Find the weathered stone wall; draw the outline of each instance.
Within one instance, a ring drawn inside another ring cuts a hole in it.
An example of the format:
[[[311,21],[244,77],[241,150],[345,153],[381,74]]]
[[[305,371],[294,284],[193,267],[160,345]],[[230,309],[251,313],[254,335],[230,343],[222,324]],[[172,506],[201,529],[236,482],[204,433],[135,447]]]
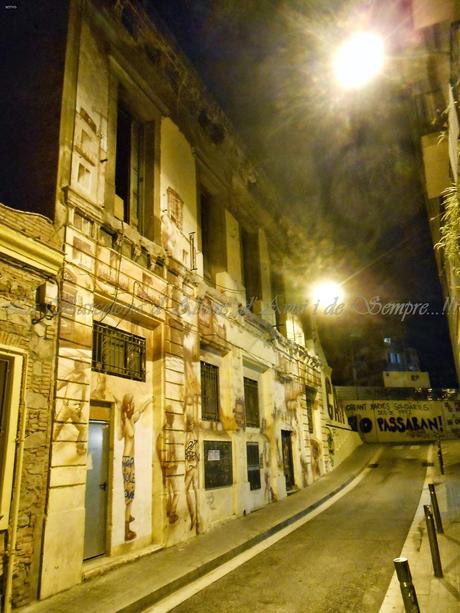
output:
[[[46,280],[38,274],[0,260],[0,345],[22,350],[27,354],[27,369],[24,373],[24,394],[20,409],[19,422],[27,415],[21,483],[16,549],[14,555],[13,602],[15,606],[20,606],[37,597],[38,581],[43,521],[47,489],[52,396],[54,377],[54,365],[56,330],[56,318],[50,321],[33,324],[32,319],[36,316],[35,303],[36,288]],[[26,224],[31,232],[40,232],[41,221],[34,225],[34,220],[29,218]],[[10,516],[10,537],[14,527]],[[24,217],[18,217],[18,222],[25,222]]]

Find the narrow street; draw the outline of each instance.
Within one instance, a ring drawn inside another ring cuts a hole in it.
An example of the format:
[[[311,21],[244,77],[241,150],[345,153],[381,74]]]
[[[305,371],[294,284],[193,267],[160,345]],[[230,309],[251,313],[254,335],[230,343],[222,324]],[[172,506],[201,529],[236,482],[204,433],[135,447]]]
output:
[[[183,613],[216,611],[223,612],[249,611],[282,612],[337,613],[356,611],[373,613],[378,612],[393,572],[392,560],[399,555],[417,507],[426,471],[424,464],[428,448],[424,445],[386,447],[376,468],[353,490],[324,512],[279,542],[174,609]]]

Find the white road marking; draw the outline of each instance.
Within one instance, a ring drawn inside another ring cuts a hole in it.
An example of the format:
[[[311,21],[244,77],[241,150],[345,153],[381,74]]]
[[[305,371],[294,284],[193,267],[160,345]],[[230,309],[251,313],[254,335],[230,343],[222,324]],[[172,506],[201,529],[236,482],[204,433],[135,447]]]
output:
[[[173,593],[143,611],[145,613],[166,613],[243,564],[299,528],[330,507],[336,502],[355,488],[373,469],[367,467],[343,489],[312,511],[292,524],[245,551],[213,570]],[[379,449],[367,464],[375,464],[384,449]]]

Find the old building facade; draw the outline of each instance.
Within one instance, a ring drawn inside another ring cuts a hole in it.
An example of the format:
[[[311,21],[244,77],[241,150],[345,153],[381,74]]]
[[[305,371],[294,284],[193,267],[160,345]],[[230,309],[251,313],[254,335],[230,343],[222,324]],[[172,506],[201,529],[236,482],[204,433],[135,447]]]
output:
[[[445,299],[442,313],[447,317],[457,374],[460,378],[460,332],[458,280],[459,268],[458,240],[459,226],[458,162],[460,79],[460,4],[455,0],[413,0],[412,5],[414,52],[408,62],[408,76],[414,100],[414,133],[420,152],[420,165],[425,194],[426,206],[433,240],[436,262]]]
[[[2,596],[8,601],[14,593],[16,605],[23,604],[35,596],[40,567],[40,548],[34,547],[42,540],[49,465],[49,443],[51,434],[53,389],[57,331],[57,286],[63,258],[52,222],[39,215],[19,212],[0,204],[0,479],[0,541],[2,585]]]
[[[169,37],[139,3],[77,0],[62,2],[52,15],[43,3],[24,12],[22,26],[15,22],[8,44],[21,39],[23,57],[37,57],[27,92],[20,90],[20,63],[10,71],[10,88],[23,91],[17,109],[12,108],[6,142],[25,159],[23,169],[10,168],[10,181],[1,196],[16,208],[28,209],[27,197],[37,194],[31,206],[51,219],[52,237],[64,259],[60,271],[58,308],[39,343],[57,354],[50,357],[43,382],[51,397],[35,423],[45,450],[36,487],[37,527],[17,523],[35,550],[19,568],[20,549],[9,567],[17,573],[11,601],[16,605],[66,589],[119,560],[178,543],[210,529],[217,521],[248,513],[307,485],[345,458],[360,442],[335,404],[329,370],[318,344],[305,338],[303,314],[285,307],[293,301],[288,279],[287,219],[266,178],[252,166],[224,116]],[[37,152],[28,155],[17,114],[26,109],[36,120]],[[37,49],[34,28],[48,34],[42,48]],[[16,174],[25,172],[30,180],[25,185]]]

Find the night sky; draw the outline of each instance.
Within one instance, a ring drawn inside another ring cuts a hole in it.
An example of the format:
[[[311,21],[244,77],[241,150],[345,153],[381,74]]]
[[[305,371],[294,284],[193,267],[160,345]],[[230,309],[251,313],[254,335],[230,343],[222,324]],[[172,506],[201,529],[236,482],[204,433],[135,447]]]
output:
[[[257,166],[263,169],[276,186],[293,219],[309,236],[292,276],[299,280],[299,296],[316,279],[331,278],[346,283],[345,313],[334,320],[323,317],[321,331],[328,358],[335,371],[335,383],[342,383],[341,369],[349,350],[351,334],[363,343],[367,334],[390,334],[403,328],[409,343],[417,349],[424,369],[430,370],[433,386],[456,386],[446,322],[442,315],[408,317],[402,325],[388,317],[358,315],[351,306],[357,296],[380,297],[381,302],[430,302],[429,312],[441,312],[443,301],[434,261],[413,136],[414,123],[411,99],[397,56],[414,41],[407,1],[401,0],[157,0],[150,2],[232,122]],[[331,57],[339,42],[352,30],[370,28],[383,34],[389,59],[382,76],[369,85],[351,93],[340,90],[332,74]]]

